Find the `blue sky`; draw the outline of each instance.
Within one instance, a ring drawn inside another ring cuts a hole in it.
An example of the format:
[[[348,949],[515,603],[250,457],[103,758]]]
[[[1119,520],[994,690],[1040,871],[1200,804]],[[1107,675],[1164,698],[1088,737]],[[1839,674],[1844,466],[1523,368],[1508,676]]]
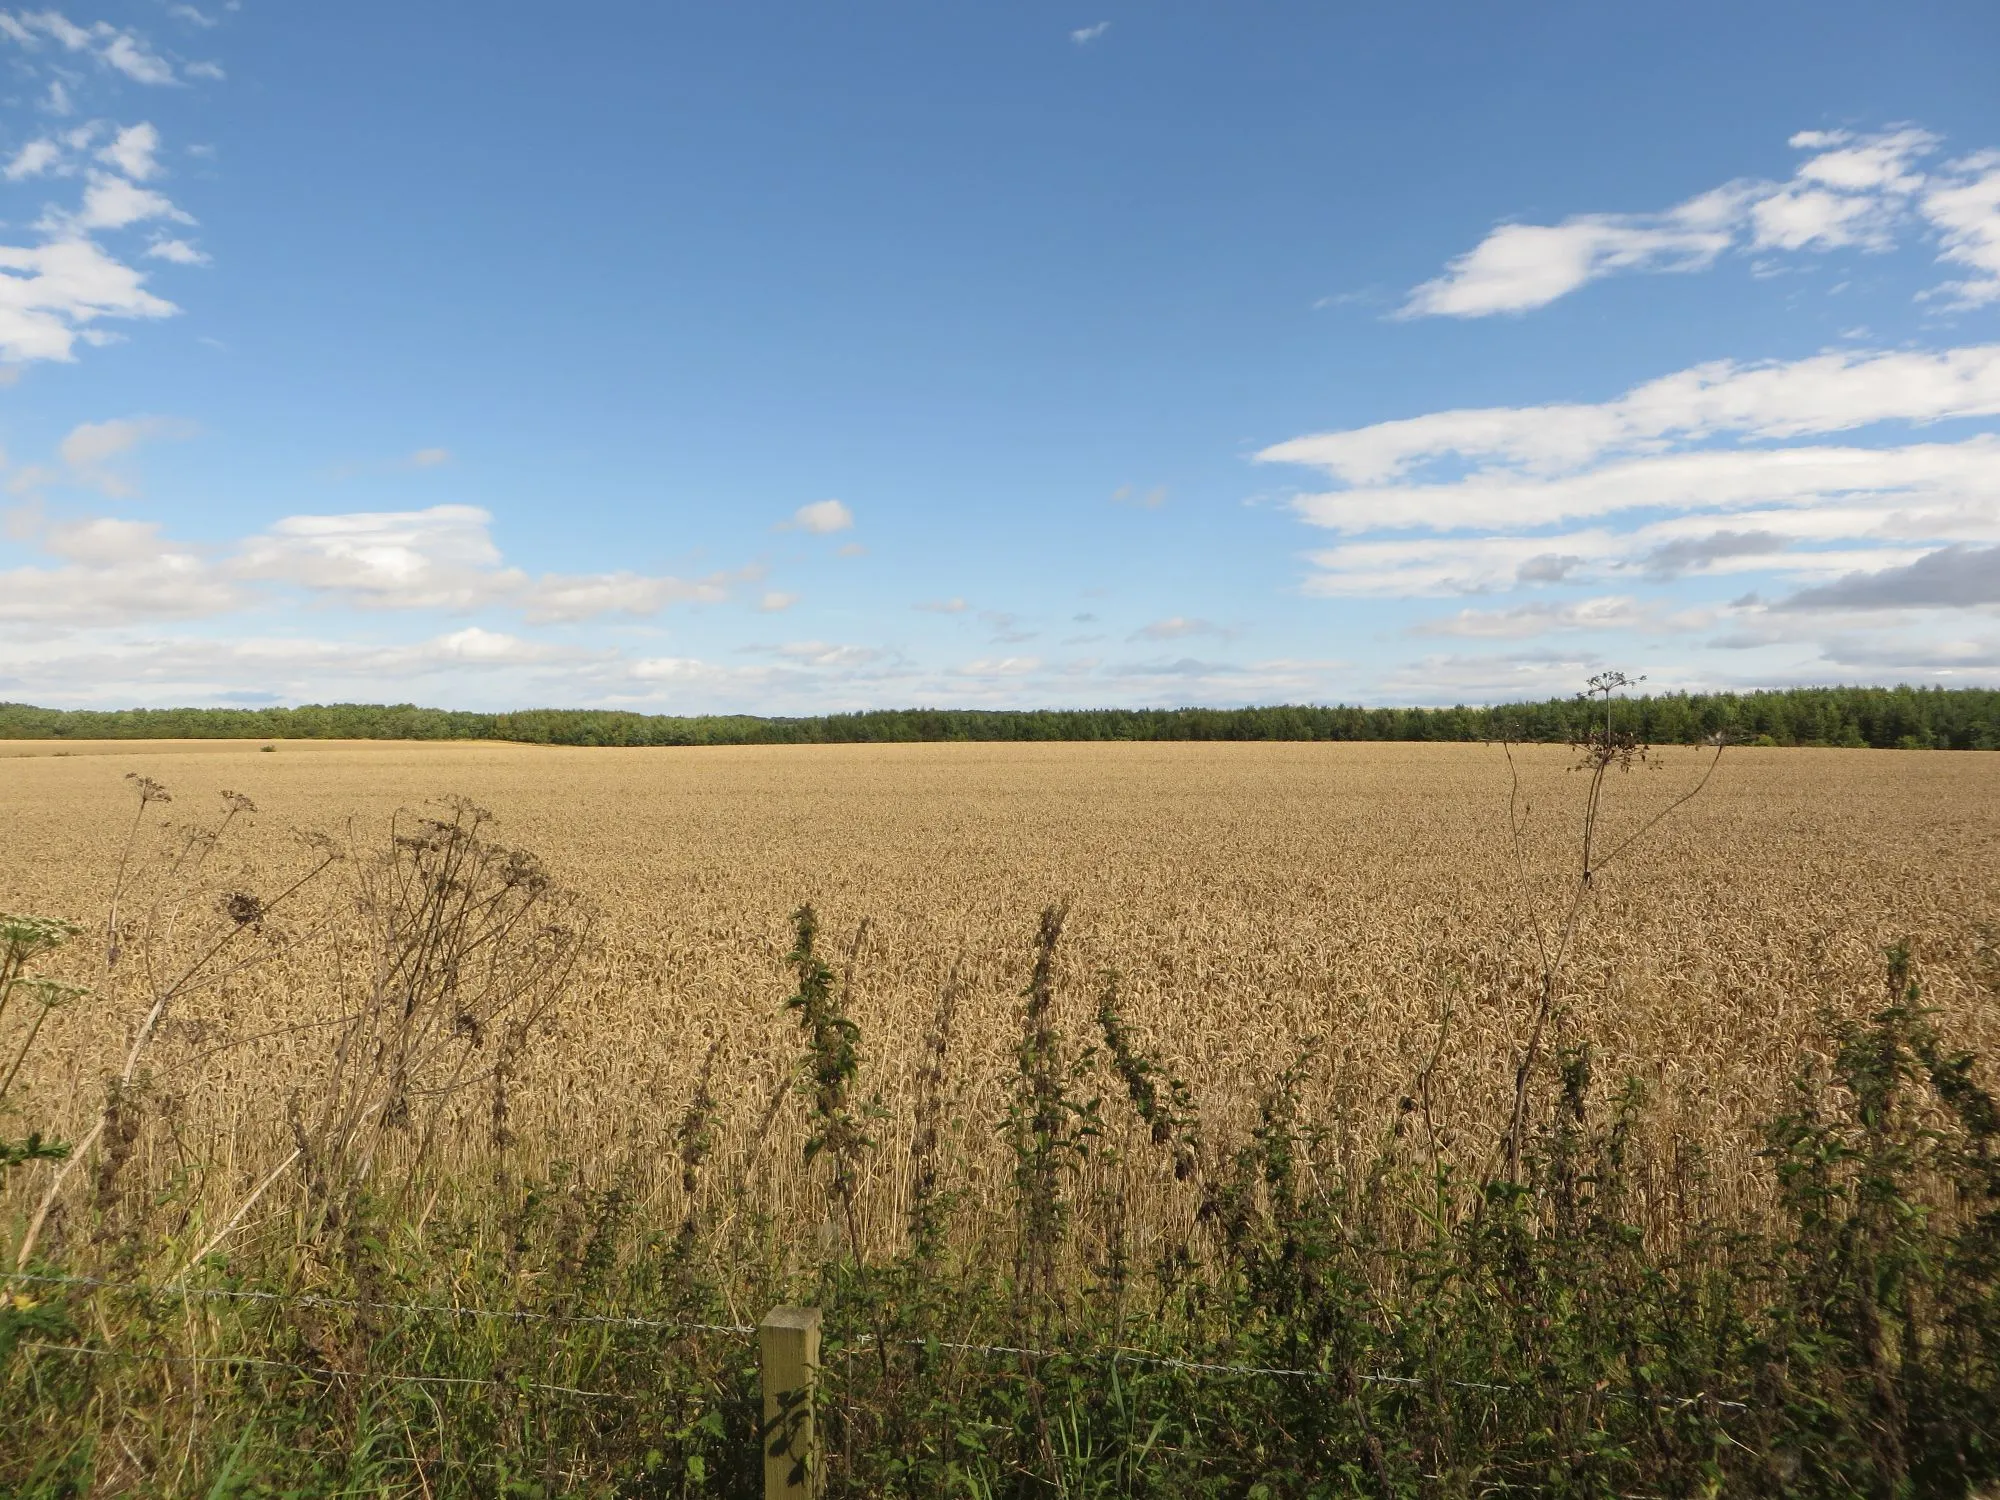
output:
[[[1483,701],[1566,692],[1608,665],[1668,687],[2000,680],[2000,14],[1991,4],[1220,6],[1056,3],[526,7],[134,2],[0,15],[0,698],[72,707],[349,700],[790,712],[881,706]]]

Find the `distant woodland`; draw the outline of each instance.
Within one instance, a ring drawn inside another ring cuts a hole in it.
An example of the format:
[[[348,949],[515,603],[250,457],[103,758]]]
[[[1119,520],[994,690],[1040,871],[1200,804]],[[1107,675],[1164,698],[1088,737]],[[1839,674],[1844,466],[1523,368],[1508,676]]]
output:
[[[407,705],[332,704],[295,707],[69,710],[0,703],[0,739],[336,739],[481,740],[581,746],[668,746],[965,741],[1564,741],[1577,735],[1594,707],[1578,697],[1484,707],[1372,708],[1341,706],[1058,710],[895,709],[807,717],[673,716],[602,710],[546,709],[499,713],[451,711]],[[1721,732],[1750,743],[1877,748],[2000,749],[2000,689],[1829,687],[1734,693],[1637,695],[1619,702],[1620,724],[1654,743],[1692,743]]]

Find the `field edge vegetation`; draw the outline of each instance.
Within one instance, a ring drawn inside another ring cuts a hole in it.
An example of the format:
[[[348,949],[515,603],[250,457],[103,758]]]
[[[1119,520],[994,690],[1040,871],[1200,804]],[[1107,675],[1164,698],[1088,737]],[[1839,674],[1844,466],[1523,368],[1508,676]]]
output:
[[[1178,741],[1569,742],[1589,728],[1590,704],[1574,697],[1479,707],[1413,708],[1301,705],[1231,708],[982,710],[914,708],[799,717],[732,715],[675,716],[592,709],[548,709],[487,713],[397,705],[339,704],[292,707],[64,710],[0,702],[0,739],[289,739],[486,740],[573,746],[704,746],[832,743]],[[1633,732],[1655,744],[1693,744],[1719,734],[1749,743],[1889,749],[2000,749],[2000,689],[1897,686],[1788,688],[1744,693],[1683,693],[1634,696],[1622,702]]]

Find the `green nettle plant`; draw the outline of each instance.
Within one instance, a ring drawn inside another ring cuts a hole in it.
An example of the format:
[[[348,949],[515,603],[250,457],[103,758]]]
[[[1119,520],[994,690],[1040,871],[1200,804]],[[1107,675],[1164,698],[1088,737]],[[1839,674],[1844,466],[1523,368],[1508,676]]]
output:
[[[89,993],[86,988],[29,972],[30,966],[81,933],[77,925],[62,919],[0,912],[0,1065],[5,1071],[0,1074],[0,1188],[20,1168],[37,1161],[62,1162],[70,1156],[70,1147],[29,1126],[25,1135],[17,1135],[15,1090],[22,1071],[50,1013]],[[0,1372],[6,1369],[24,1335],[57,1335],[69,1325],[63,1308],[24,1290],[12,1290],[0,1304]]]

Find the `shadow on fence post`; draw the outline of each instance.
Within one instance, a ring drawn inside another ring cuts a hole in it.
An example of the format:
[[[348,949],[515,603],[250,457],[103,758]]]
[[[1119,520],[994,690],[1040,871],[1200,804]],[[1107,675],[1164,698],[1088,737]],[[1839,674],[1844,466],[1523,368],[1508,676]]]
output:
[[[821,1312],[818,1308],[775,1307],[766,1315],[758,1330],[763,1406],[764,1500],[810,1500],[821,1492],[822,1470],[815,1406],[821,1337]]]

